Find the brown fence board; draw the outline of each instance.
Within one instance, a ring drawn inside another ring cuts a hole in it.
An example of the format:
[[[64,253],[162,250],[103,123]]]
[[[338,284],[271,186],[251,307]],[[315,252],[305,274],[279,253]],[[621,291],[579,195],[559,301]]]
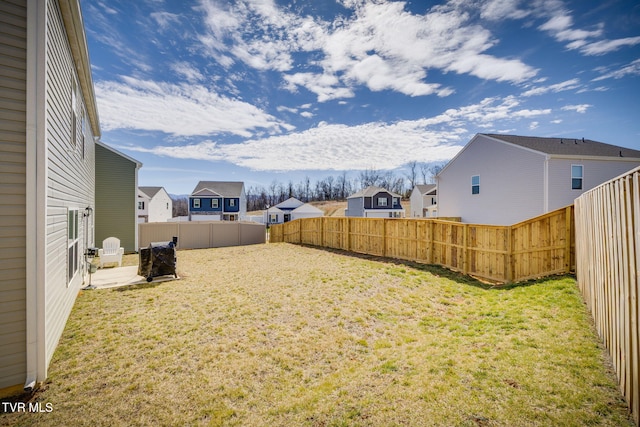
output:
[[[619,383],[621,391],[628,403],[636,423],[640,422],[640,333],[639,304],[640,284],[638,274],[640,266],[640,167],[585,193],[575,201],[575,254],[578,284],[584,300],[593,317],[595,327],[610,355]]]
[[[569,206],[512,226],[500,226],[469,224],[438,219],[335,218],[327,217],[296,220],[271,227],[270,241],[294,243],[328,247],[373,255],[441,265],[453,270],[498,282],[520,281],[552,274],[568,272],[573,267],[575,258],[573,251],[573,207]]]

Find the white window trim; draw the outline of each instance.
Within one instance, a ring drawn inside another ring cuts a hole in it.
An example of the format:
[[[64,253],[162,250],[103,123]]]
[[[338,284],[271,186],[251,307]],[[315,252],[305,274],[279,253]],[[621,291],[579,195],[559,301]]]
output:
[[[472,195],[476,195],[480,194],[480,175],[472,175],[471,178],[471,193]],[[474,184],[474,178],[476,178],[477,176],[477,184]],[[477,187],[478,190],[475,194],[474,191],[474,187]]]
[[[215,209],[219,208],[219,199],[215,198],[217,199],[211,199],[211,206],[214,210]],[[215,202],[215,206],[214,204]]]
[[[377,206],[387,207],[388,206],[388,202],[387,198],[383,197],[378,197],[377,200]],[[382,203],[380,202],[385,201]]]
[[[200,200],[199,198],[194,198],[193,201],[193,208],[199,208],[201,207]]]
[[[235,207],[235,204],[236,200],[234,199],[230,199],[229,202],[229,206],[231,207]]]
[[[572,164],[571,167],[570,171],[571,177],[571,190],[580,191],[584,190],[584,165],[582,164]],[[580,167],[581,169],[581,176],[579,177],[574,177],[573,172],[573,168],[575,167]],[[575,179],[580,179],[580,184],[581,184],[579,189],[574,189],[573,186],[573,180]]]
[[[79,242],[80,241],[79,234],[80,234],[79,229],[80,222],[79,217],[79,210],[70,208],[67,211],[67,236],[68,240],[67,245],[67,286],[68,288],[80,269],[79,249],[80,251]],[[72,268],[72,262],[75,261]]]

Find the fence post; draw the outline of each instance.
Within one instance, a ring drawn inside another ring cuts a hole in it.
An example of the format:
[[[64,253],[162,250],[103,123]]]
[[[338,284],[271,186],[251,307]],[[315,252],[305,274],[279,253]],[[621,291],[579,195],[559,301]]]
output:
[[[509,226],[506,228],[507,250],[505,261],[505,279],[506,283],[511,283],[513,280],[515,274],[513,260],[513,255],[512,232],[512,226]]]
[[[385,257],[387,256],[387,244],[386,239],[387,241],[386,230],[386,225],[387,219],[383,217],[382,228],[382,256]]]
[[[428,247],[428,254],[427,259],[429,264],[433,264],[434,242],[434,220],[430,218],[429,223],[429,237],[430,241]]]
[[[566,207],[565,214],[565,247],[564,254],[565,272],[570,274],[571,268],[571,233],[572,211],[572,205]]]
[[[469,258],[468,249],[468,235],[469,225],[464,223],[463,228],[463,267],[462,265],[463,274],[467,274],[468,272],[468,256]]]

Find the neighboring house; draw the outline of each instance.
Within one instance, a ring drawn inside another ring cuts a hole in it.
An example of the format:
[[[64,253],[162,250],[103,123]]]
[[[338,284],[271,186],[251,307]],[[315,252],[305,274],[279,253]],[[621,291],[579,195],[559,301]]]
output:
[[[84,261],[85,248],[94,245],[92,226],[95,203],[95,157],[94,140],[101,136],[82,17],[78,0],[34,1],[2,2],[0,33],[0,168],[0,309],[0,395],[7,395],[24,389],[31,390],[46,379],[50,361],[77,296],[87,277],[87,265]]]
[[[405,216],[404,208],[401,205],[401,196],[391,192],[383,188],[374,186],[370,186],[352,195],[347,198],[347,208],[344,216],[353,217],[399,218]]]
[[[432,216],[431,213],[435,211],[435,207],[437,203],[437,188],[435,184],[425,184],[421,185],[416,185],[413,189],[410,196],[410,205],[411,217],[428,217]]]
[[[189,197],[189,221],[202,220],[213,220],[236,221],[246,216],[246,196],[243,182],[232,182],[200,181]]]
[[[96,191],[95,224],[95,245],[100,248],[104,240],[109,237],[115,237],[119,239],[126,253],[138,252],[138,233],[136,204],[137,198],[138,171],[143,165],[136,160],[110,147],[101,141],[96,141],[96,169],[95,173],[96,181],[95,187]]]
[[[640,151],[583,139],[534,137],[490,134],[477,134],[443,169],[437,176],[438,200],[438,217],[461,217],[462,222],[502,225],[510,225],[554,210],[569,205],[584,192],[639,165],[640,161]]]
[[[297,219],[320,217],[324,216],[324,212],[321,210],[309,204],[306,204],[297,199],[292,197],[268,209],[264,213],[263,222],[271,224],[278,224]]]
[[[137,204],[138,216],[138,222],[142,223],[149,222],[167,222],[172,218],[173,202],[169,195],[163,187],[138,187],[138,194]]]

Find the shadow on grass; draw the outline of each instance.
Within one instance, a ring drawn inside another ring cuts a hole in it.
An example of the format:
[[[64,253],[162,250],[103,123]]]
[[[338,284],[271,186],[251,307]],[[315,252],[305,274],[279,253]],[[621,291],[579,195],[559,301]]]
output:
[[[547,282],[551,280],[570,277],[575,280],[575,276],[571,274],[561,275],[553,275],[525,281],[506,284],[502,283],[483,280],[434,264],[424,264],[413,261],[384,257],[347,251],[339,249],[307,245],[301,245],[301,246],[350,257],[355,258],[379,262],[387,264],[400,265],[421,271],[429,273],[437,277],[445,278],[453,281],[457,283],[480,288],[485,290],[506,291],[511,289],[532,286]]]
[[[115,291],[120,292],[124,292],[140,290],[154,288],[162,284],[169,282],[178,281],[183,277],[176,278],[167,276],[162,276],[157,279],[155,277],[154,280],[150,282],[146,282],[136,283],[129,285],[121,286],[113,289]]]

